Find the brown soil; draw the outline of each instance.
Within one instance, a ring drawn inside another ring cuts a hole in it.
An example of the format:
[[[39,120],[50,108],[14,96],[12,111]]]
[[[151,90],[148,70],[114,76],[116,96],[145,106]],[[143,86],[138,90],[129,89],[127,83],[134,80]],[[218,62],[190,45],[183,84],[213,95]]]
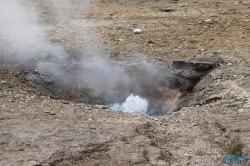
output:
[[[207,1],[209,0],[193,1],[175,0],[171,1],[159,0],[146,1],[142,0],[102,0],[98,2],[87,3],[80,1],[73,1],[70,7],[63,3],[55,7],[46,1],[23,3],[28,6],[36,6],[40,15],[39,23],[47,34],[47,40],[53,43],[60,43],[66,51],[76,59],[82,54],[83,50],[100,51],[111,54],[109,58],[125,63],[140,62],[142,53],[148,61],[160,61],[168,63],[185,58],[204,56],[215,54],[223,58],[226,62],[220,64],[210,72],[197,84],[189,95],[184,107],[177,111],[164,116],[150,116],[112,111],[100,105],[93,105],[53,99],[38,88],[33,82],[29,81],[19,72],[32,68],[34,64],[28,66],[2,58],[7,55],[5,41],[1,40],[0,103],[0,165],[33,165],[146,165],[212,165],[231,165],[223,161],[224,155],[231,155],[230,147],[239,144],[244,146],[236,151],[237,156],[241,152],[248,160],[250,153],[250,127],[249,123],[250,115],[249,108],[250,78],[250,34],[250,4],[247,0]],[[134,34],[135,27],[143,30],[142,34]],[[250,165],[249,160],[242,164],[238,163],[234,165]]]

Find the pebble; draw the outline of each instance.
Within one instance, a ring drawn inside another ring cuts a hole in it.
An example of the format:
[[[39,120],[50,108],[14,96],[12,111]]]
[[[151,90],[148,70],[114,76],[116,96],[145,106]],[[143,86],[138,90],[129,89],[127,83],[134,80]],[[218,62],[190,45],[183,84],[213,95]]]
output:
[[[171,3],[178,3],[178,0],[172,0]]]
[[[142,29],[135,29],[134,32],[134,34],[141,34],[142,33]]]
[[[56,115],[56,113],[52,112],[50,112],[49,115]]]
[[[37,161],[31,161],[33,160],[29,161],[25,163],[24,164],[24,165],[29,166],[37,166],[42,164]]]
[[[249,104],[246,104],[242,107],[244,108],[248,108],[249,110],[250,106]]]
[[[206,19],[205,22],[208,23],[212,24],[213,22],[213,20],[211,19]]]
[[[186,155],[189,160],[193,157],[192,156],[191,154],[186,154]]]
[[[238,109],[239,112],[244,112],[244,109]]]
[[[108,107],[103,105],[95,105],[95,108],[100,109],[108,109]]]
[[[210,17],[217,17],[219,16],[215,14],[211,14]]]
[[[172,12],[176,10],[169,8],[162,8],[160,9],[159,10],[159,11],[164,12]]]

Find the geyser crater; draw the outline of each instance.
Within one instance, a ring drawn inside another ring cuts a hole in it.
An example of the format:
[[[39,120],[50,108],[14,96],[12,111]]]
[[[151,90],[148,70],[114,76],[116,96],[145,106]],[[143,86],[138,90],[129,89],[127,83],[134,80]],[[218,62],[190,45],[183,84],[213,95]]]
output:
[[[223,60],[219,57],[207,56],[208,57],[192,58],[187,60],[175,61],[170,65],[162,62],[153,62],[151,63],[145,62],[138,64],[128,64],[120,62],[109,61],[95,57],[74,65],[63,65],[50,62],[42,63],[38,65],[37,72],[30,72],[27,77],[42,87],[46,93],[55,98],[69,100],[75,102],[81,102],[91,104],[95,104],[108,106],[112,110],[118,110],[126,112],[135,112],[150,115],[164,115],[172,111],[178,110],[181,107],[193,104],[189,102],[189,96],[198,82],[212,69]]]

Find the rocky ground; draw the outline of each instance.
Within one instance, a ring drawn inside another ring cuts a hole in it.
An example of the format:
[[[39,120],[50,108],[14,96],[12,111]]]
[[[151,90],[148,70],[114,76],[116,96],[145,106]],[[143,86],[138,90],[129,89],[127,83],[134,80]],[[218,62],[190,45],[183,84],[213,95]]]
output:
[[[250,74],[249,56],[250,52],[250,32],[250,4],[247,0],[237,1],[232,0],[224,1],[210,1],[206,0],[196,1],[175,0],[171,1],[159,0],[152,1],[136,0],[121,0],[117,1],[103,0],[98,2],[76,1],[69,3],[49,3],[49,1],[42,1],[36,2],[23,0],[25,6],[36,7],[39,14],[38,22],[46,35],[46,39],[51,44],[59,44],[74,58],[69,64],[83,54],[95,53],[110,54],[109,59],[124,63],[141,62],[140,55],[144,54],[147,61],[168,63],[185,58],[214,55],[222,57],[225,62],[219,64],[202,79],[186,97],[187,101],[179,111],[170,113],[164,116],[151,116],[113,111],[99,105],[91,105],[58,99],[54,99],[37,87],[35,83],[26,79],[25,70],[31,71],[36,66],[37,60],[18,62],[6,57],[11,55],[10,51],[6,49],[5,41],[1,40],[1,46],[0,97],[0,165],[130,165],[200,165],[250,165],[248,160],[244,163],[227,163],[223,161],[225,155],[242,154],[249,158],[250,150],[250,111],[250,102],[249,98],[250,84],[249,80]],[[142,29],[142,34],[134,34],[135,27]],[[41,59],[49,59],[50,55],[45,55]],[[5,28],[1,26],[0,33]]]

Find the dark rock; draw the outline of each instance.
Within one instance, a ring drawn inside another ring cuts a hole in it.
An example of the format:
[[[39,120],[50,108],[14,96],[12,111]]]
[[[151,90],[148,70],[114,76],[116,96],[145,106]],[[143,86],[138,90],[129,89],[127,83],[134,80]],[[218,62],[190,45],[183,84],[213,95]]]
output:
[[[154,44],[154,43],[151,39],[150,41],[149,39],[148,44]]]
[[[178,0],[172,0],[171,3],[178,3]]]
[[[220,57],[212,55],[212,56],[201,57],[189,58],[191,59],[184,60],[174,61],[172,65],[172,72],[167,75],[166,88],[164,88],[169,90],[167,91],[173,91],[171,90],[177,91],[178,96],[176,106],[172,111],[178,111],[180,108],[190,106],[197,104],[202,104],[212,102],[218,100],[220,100],[220,98],[211,98],[211,100],[205,100],[200,103],[197,102],[201,96],[200,90],[201,91],[207,87],[213,80],[210,74],[207,74],[220,63],[224,62],[223,61]]]
[[[159,11],[164,12],[174,12],[176,10],[169,8],[160,8]]]
[[[192,78],[201,78],[201,77],[203,74],[202,73],[191,69],[186,69],[188,70],[183,70],[185,71],[181,74],[183,77]]]
[[[209,71],[215,67],[220,63],[224,61],[219,57],[214,55],[211,56],[190,58],[190,59],[185,60],[173,61],[172,68],[173,68],[173,72],[167,76],[167,85],[169,89],[178,89],[181,91],[192,91],[194,87],[202,78],[206,76]]]

